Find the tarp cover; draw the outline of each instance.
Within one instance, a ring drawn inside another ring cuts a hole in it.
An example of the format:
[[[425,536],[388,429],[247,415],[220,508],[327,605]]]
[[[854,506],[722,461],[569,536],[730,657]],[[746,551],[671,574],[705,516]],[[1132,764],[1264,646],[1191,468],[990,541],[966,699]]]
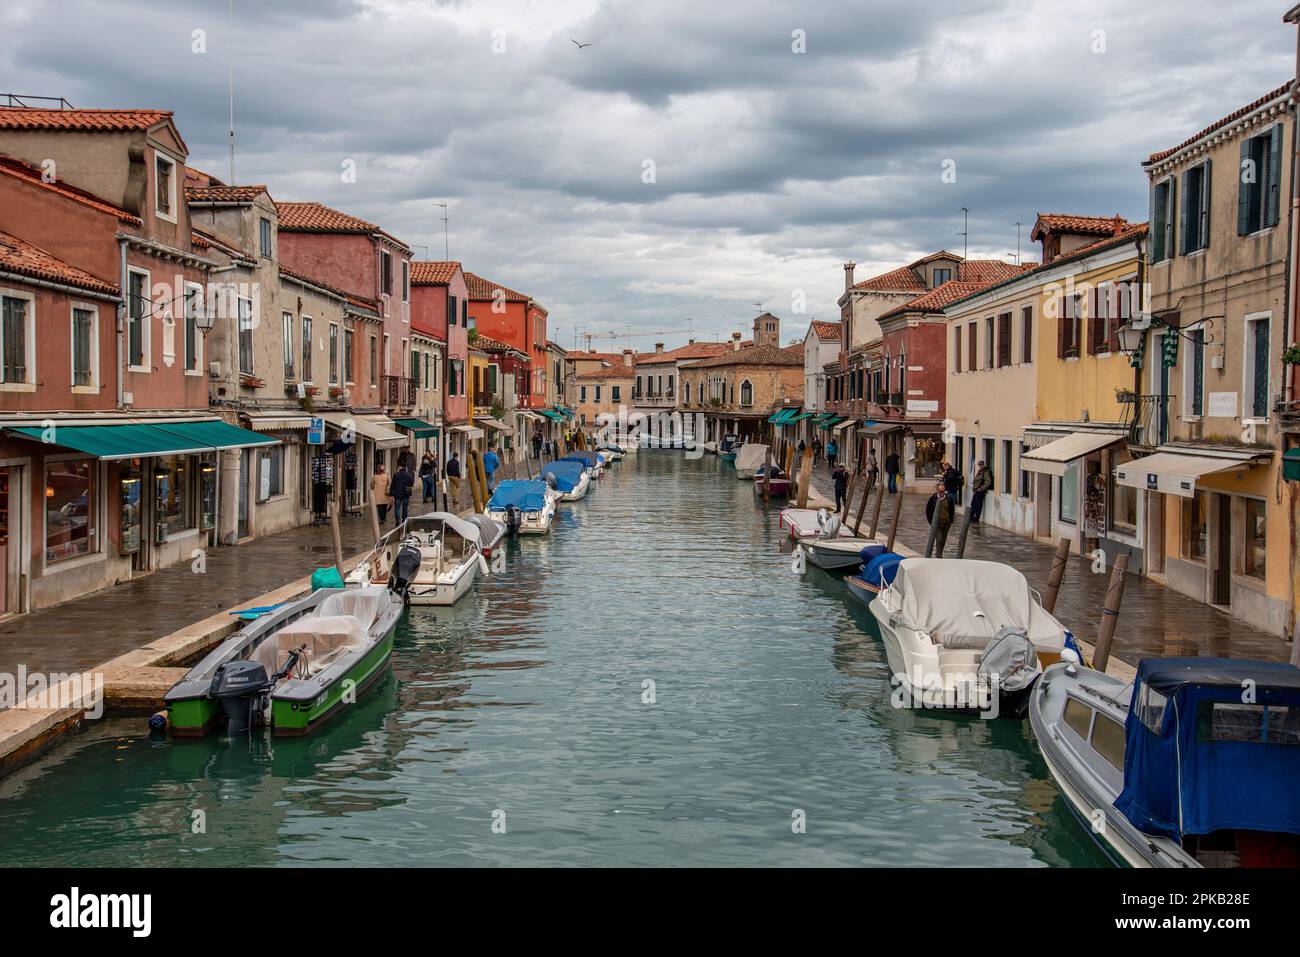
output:
[[[873,543],[863,547],[859,553],[860,559],[864,564],[868,563],[876,557],[887,553],[888,551],[884,544],[877,543]]]
[[[543,477],[550,473],[555,476],[557,488],[562,492],[572,492],[581,481],[585,473],[585,465],[579,461],[568,461],[560,460],[547,463],[540,467],[539,472]]]
[[[1022,628],[1039,652],[1059,653],[1064,644],[1064,627],[1036,601],[1024,576],[1011,566],[995,562],[968,560],[911,558],[901,564],[894,586],[900,597],[900,617],[907,625],[927,634],[947,648],[984,649],[1003,626]]]
[[[1206,834],[1227,828],[1300,834],[1300,681],[1300,670],[1285,663],[1209,658],[1165,658],[1140,661],[1126,725],[1124,788],[1114,805],[1140,831],[1178,839],[1185,834]]]
[[[763,466],[769,448],[766,444],[756,443],[747,443],[738,452],[734,463],[736,470],[750,470],[757,469]]]
[[[884,551],[868,560],[858,577],[869,585],[874,590],[879,590],[882,586],[891,584],[895,579],[899,566],[903,560],[902,556],[892,552]],[[867,546],[863,551],[870,549],[876,546]]]
[[[579,462],[590,468],[594,468],[603,463],[603,459],[596,453],[591,451],[583,451],[579,450],[570,453],[557,460],[563,462]]]
[[[421,524],[425,525],[441,523],[451,529],[462,538],[472,543],[480,542],[480,530],[478,526],[451,513],[435,511],[411,517],[408,521],[408,529],[414,531]]]
[[[505,510],[508,506],[513,506],[524,512],[539,512],[544,510],[546,506],[547,485],[543,480],[504,480],[496,487],[488,503],[488,510]]]

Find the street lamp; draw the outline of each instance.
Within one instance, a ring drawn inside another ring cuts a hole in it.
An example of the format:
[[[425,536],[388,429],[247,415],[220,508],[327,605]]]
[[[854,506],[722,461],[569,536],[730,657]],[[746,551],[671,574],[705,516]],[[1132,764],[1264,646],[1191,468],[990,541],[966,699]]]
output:
[[[1131,322],[1120,326],[1117,332],[1117,336],[1120,352],[1126,356],[1131,356],[1137,353],[1141,348],[1146,329],[1140,329],[1133,326]]]

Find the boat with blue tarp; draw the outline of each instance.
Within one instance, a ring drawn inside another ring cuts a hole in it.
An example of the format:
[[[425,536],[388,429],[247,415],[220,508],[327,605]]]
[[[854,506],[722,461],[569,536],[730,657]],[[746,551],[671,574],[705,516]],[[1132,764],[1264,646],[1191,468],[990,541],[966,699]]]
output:
[[[587,466],[581,461],[556,460],[543,464],[539,469],[539,474],[543,480],[561,493],[561,501],[575,501],[585,497],[591,480]]]
[[[560,493],[541,480],[505,480],[498,484],[487,504],[486,515],[505,526],[508,534],[546,534],[550,530]]]

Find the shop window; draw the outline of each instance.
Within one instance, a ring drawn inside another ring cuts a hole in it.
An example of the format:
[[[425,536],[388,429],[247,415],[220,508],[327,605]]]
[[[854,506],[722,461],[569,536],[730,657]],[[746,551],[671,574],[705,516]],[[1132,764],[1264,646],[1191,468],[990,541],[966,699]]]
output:
[[[917,478],[933,478],[939,476],[939,469],[942,462],[944,447],[941,439],[929,437],[916,437],[915,442],[915,470]]]
[[[1078,524],[1079,472],[1079,465],[1077,460],[1068,465],[1060,479],[1060,488],[1058,516],[1061,521],[1073,524]]]
[[[260,461],[258,494],[257,499],[259,503],[283,494],[283,446],[276,445],[262,449],[259,454]]]
[[[97,504],[96,459],[49,463],[45,473],[45,559],[48,564],[88,554],[97,550]]]
[[[1010,494],[1012,490],[1013,444],[1011,440],[1002,440],[1001,490],[1003,494]]]
[[[1208,516],[1208,501],[1206,493],[1202,491],[1196,491],[1193,496],[1182,501],[1182,518],[1183,554],[1185,558],[1197,561],[1205,561],[1207,552]]]
[[[1021,467],[1019,470],[1019,497],[1027,500],[1032,497],[1032,478],[1034,473]],[[1022,464],[1024,457],[1030,450],[1029,445],[1022,442],[1019,450],[1020,460]]]
[[[187,456],[172,456],[156,459],[154,472],[156,528],[160,536],[170,535],[194,527],[192,501],[191,458]]]
[[[1266,509],[1264,500],[1245,499],[1244,544],[1244,565],[1243,570],[1246,575],[1262,580],[1265,578],[1266,564]]]
[[[1109,523],[1111,530],[1129,535],[1137,535],[1138,489],[1117,483],[1114,473],[1115,469],[1132,460],[1132,456],[1128,451],[1117,447],[1117,451],[1111,452],[1109,480],[1110,516]]]

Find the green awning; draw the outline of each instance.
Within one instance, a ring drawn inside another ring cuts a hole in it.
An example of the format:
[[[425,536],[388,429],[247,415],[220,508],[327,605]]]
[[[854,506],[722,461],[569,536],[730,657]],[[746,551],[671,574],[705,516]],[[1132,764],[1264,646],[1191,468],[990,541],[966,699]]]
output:
[[[768,421],[774,424],[784,424],[789,421],[791,417],[799,412],[800,407],[794,407],[792,408],[784,408],[779,410],[770,417]]]
[[[1283,456],[1283,478],[1289,481],[1300,481],[1300,446],[1286,450]]]
[[[555,422],[562,422],[566,421],[563,415],[550,409],[538,409],[537,412],[543,416]]]
[[[817,413],[813,412],[802,412],[788,418],[781,424],[789,424],[805,420],[813,417]]]
[[[576,412],[558,404],[554,409],[563,417],[569,419],[576,419]]]
[[[416,438],[423,438],[436,437],[439,432],[438,428],[424,420],[417,418],[398,418],[394,420],[395,425],[408,431]]]
[[[832,414],[824,416],[819,420],[818,424],[821,429],[827,430],[831,429],[843,419],[837,415]]]
[[[278,444],[278,440],[219,421],[206,422],[108,425],[54,425],[48,430],[37,427],[10,427],[8,431],[37,441],[46,442],[108,460],[165,455],[194,454],[212,451],[216,449]]]

